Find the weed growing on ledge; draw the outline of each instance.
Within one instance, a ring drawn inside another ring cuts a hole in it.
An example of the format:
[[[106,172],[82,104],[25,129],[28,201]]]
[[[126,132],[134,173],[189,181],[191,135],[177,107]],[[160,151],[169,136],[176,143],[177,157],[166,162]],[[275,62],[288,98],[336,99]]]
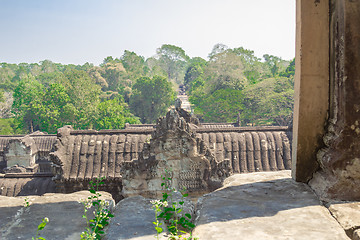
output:
[[[38,225],[36,234],[35,238],[33,237],[32,236],[32,240],[46,240],[45,238],[41,237],[39,237],[39,231],[43,230],[49,221],[50,220],[46,217],[44,218],[43,218],[41,223]]]
[[[104,200],[100,200],[101,195],[98,191],[99,186],[103,184],[104,177],[99,179],[97,177],[95,182],[90,181],[90,188],[89,190],[92,195],[86,200],[81,202],[84,206],[84,213],[83,218],[85,218],[87,223],[86,231],[82,232],[81,236],[81,240],[95,240],[101,239],[101,237],[104,233],[103,228],[108,225],[111,217],[115,216],[110,213],[109,206],[109,202]],[[88,221],[87,215],[87,211],[92,207],[96,208],[93,212],[94,214],[94,218]]]
[[[160,235],[163,231],[162,227],[161,229],[162,222],[159,221],[158,214],[163,211],[162,210],[163,207],[167,207],[168,205],[166,201],[164,202],[163,202],[159,200],[151,200],[150,202],[152,203],[154,211],[155,211],[155,217],[156,221],[152,223],[155,225],[155,229],[157,232],[156,239],[159,240],[159,233]]]
[[[24,207],[26,208],[30,206],[31,202],[30,202],[28,197],[27,196],[24,200]]]
[[[163,181],[161,184],[165,191],[161,200],[155,200],[151,201],[153,208],[155,212],[156,220],[153,224],[155,225],[155,229],[157,233],[156,238],[159,239],[159,234],[163,232],[163,230],[161,227],[162,224],[159,220],[165,221],[167,229],[171,235],[168,239],[171,240],[179,239],[188,240],[194,240],[199,239],[192,236],[192,231],[195,226],[191,221],[192,217],[191,214],[187,213],[183,215],[180,213],[183,211],[184,199],[189,195],[185,193],[185,189],[181,190],[182,199],[178,202],[173,200],[173,195],[176,190],[175,188],[172,188],[172,171],[165,169],[165,175],[161,177]]]

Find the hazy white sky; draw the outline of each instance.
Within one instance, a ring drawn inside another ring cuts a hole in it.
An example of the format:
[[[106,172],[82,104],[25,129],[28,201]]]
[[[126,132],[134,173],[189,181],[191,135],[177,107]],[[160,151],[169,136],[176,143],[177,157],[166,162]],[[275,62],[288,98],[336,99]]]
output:
[[[172,44],[183,48],[190,57],[198,56],[206,58],[216,43],[222,43],[232,48],[241,46],[254,51],[259,58],[266,53],[281,57],[288,60],[295,56],[295,0],[30,0],[0,0],[0,62],[18,63],[23,62],[38,62],[45,59],[66,64],[81,64],[89,62],[99,65],[106,56],[120,57],[125,49],[133,51],[142,56],[149,57],[155,54],[157,48],[164,44]]]

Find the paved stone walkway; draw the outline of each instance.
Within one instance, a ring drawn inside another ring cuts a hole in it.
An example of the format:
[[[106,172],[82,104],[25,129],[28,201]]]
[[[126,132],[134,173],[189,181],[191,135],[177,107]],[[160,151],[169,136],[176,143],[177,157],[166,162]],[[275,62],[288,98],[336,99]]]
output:
[[[178,98],[182,101],[181,108],[189,112],[191,112],[191,106],[187,95],[177,95],[177,99]]]

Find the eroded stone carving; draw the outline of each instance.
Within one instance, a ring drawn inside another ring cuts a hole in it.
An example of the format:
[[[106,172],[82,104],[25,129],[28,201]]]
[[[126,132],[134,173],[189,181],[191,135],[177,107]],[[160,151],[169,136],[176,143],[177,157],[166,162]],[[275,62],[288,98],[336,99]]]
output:
[[[323,138],[325,146],[317,154],[317,158],[319,165],[319,170],[315,173],[309,183],[312,188],[316,191],[318,195],[324,199],[355,200],[360,200],[360,133],[359,123],[360,115],[360,97],[359,93],[360,89],[359,81],[360,69],[357,67],[360,63],[360,39],[358,35],[360,16],[354,9],[360,9],[360,1],[334,1],[332,4],[331,20],[332,34],[332,42],[330,65],[331,72],[330,89],[330,103],[329,120],[327,128],[327,133]]]
[[[22,167],[23,168],[34,166],[36,161],[35,157],[38,150],[34,140],[28,136],[25,137],[20,139],[11,139],[5,151],[5,157],[7,164],[7,169],[17,166],[16,168]]]
[[[227,159],[218,162],[205,144],[203,140],[196,136],[194,129],[198,128],[199,121],[181,108],[178,107],[169,111],[165,117],[159,118],[156,128],[149,143],[145,143],[144,149],[147,150],[140,154],[139,159],[124,162],[121,169],[123,180],[123,194],[126,196],[141,195],[149,197],[161,197],[161,193],[163,189],[161,185],[163,176],[166,170],[170,170],[172,181],[172,187],[176,189],[181,189],[185,188],[194,195],[208,192],[220,186],[223,179],[232,174],[231,161]]]

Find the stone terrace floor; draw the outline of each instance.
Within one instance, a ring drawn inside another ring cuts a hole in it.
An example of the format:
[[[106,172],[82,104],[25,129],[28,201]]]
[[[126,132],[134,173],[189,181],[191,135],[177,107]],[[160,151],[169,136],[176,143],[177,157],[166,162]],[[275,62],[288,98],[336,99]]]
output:
[[[293,239],[300,240],[331,240],[360,239],[358,229],[360,225],[360,203],[356,202],[348,203],[340,202],[322,204],[313,192],[307,185],[293,181],[290,176],[290,171],[280,171],[278,172],[269,172],[242,174],[233,175],[227,179],[223,187],[200,198],[196,207],[197,215],[197,226],[193,235],[198,237],[202,240],[261,240],[289,240]],[[33,197],[35,204],[27,211],[22,209],[23,198],[16,198],[0,197],[0,239],[28,239],[35,230],[43,215],[49,216],[50,221],[41,235],[48,240],[57,239],[79,239],[79,234],[85,227],[81,222],[82,205],[73,200],[80,197],[79,193],[73,193],[66,196],[62,194],[48,194],[43,197]],[[114,209],[114,216],[107,231],[107,240],[129,239],[134,240],[154,240],[155,231],[153,227],[154,214],[148,199],[139,196],[121,200]],[[66,219],[78,219],[75,221],[66,221]]]

